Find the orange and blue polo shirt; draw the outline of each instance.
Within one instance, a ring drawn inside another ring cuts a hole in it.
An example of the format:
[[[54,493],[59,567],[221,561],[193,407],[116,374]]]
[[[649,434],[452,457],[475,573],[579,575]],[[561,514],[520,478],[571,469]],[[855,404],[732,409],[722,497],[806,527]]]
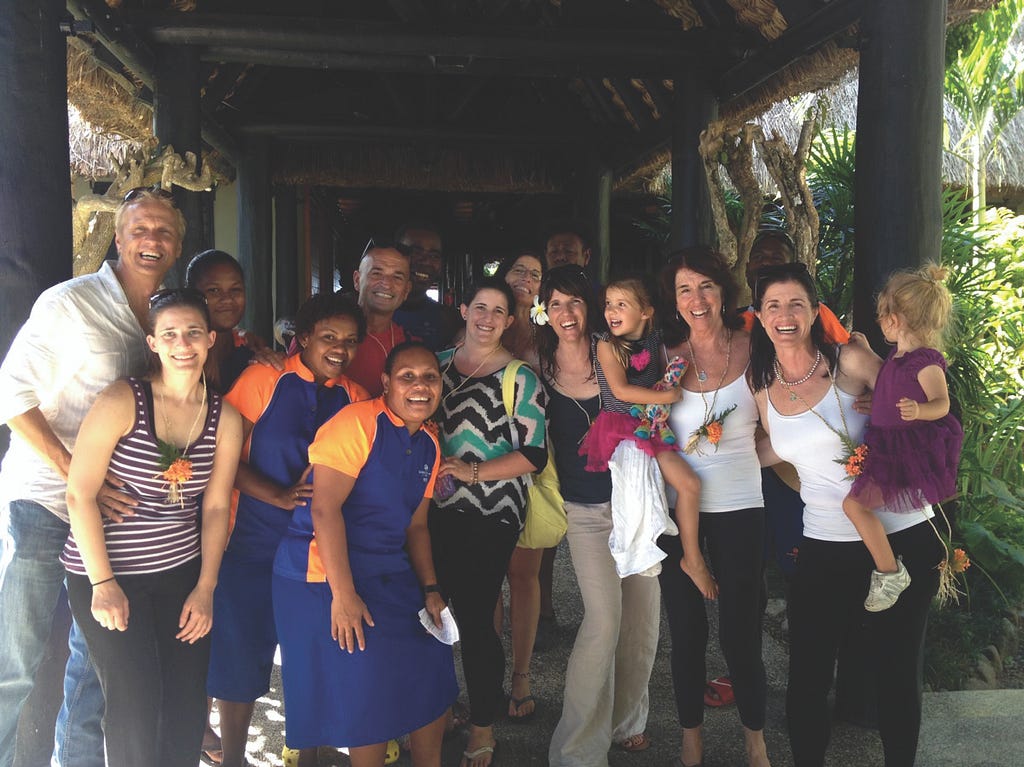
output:
[[[404,548],[407,528],[416,509],[424,499],[432,496],[441,454],[436,436],[422,428],[412,435],[400,418],[389,409],[381,397],[346,407],[321,427],[309,449],[309,462],[315,467],[326,466],[357,480],[340,511],[344,517],[350,565],[354,579],[404,571],[410,567]],[[309,582],[325,582],[326,578],[316,541],[309,506],[296,508],[285,536],[281,541],[274,564],[274,574],[291,579]]]
[[[251,365],[244,371],[225,398],[254,426],[243,448],[242,458],[251,467],[279,485],[287,487],[298,481],[308,464],[308,448],[320,427],[350,403],[368,399],[368,394],[360,385],[342,375],[319,386],[298,354],[286,358],[283,372],[264,365]],[[271,561],[293,513],[239,492],[234,512],[234,526],[227,548],[227,555],[241,561]]]

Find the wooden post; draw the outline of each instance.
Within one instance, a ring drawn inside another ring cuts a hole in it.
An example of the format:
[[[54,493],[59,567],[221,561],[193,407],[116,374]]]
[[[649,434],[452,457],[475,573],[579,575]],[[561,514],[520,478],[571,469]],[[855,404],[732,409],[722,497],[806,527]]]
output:
[[[201,172],[201,158],[200,63],[198,49],[187,46],[158,46],[157,51],[154,98],[154,132],[161,146],[172,145],[176,153],[183,156],[187,152],[193,152],[198,157],[196,172]],[[204,218],[203,193],[188,191],[174,186],[175,203],[185,216],[187,230],[182,246],[182,255],[169,278],[183,284],[184,268],[195,254],[213,246],[207,236],[208,228]]]
[[[274,259],[276,280],[275,291],[275,318],[288,316],[294,317],[299,304],[299,271],[300,267],[298,251],[298,202],[295,187],[289,185],[274,187],[275,245]]]
[[[271,339],[274,316],[272,288],[274,275],[272,253],[272,214],[269,163],[269,139],[257,138],[248,142],[237,170],[238,184],[238,209],[239,259],[245,271],[247,302],[244,326],[266,339]]]
[[[59,25],[66,12],[65,0],[39,0],[35,2],[7,2],[0,4],[0,163],[0,359],[5,357],[14,337],[28,316],[34,301],[44,289],[72,277],[72,235],[66,81],[66,42]],[[48,764],[53,747],[54,722],[63,697],[62,681],[67,652],[67,622],[53,630],[44,660],[36,676],[34,690],[23,706],[17,742],[18,765]],[[0,456],[7,451],[9,430],[0,426]]]
[[[861,22],[862,44],[859,81],[856,147],[854,325],[868,336],[876,350],[883,348],[883,339],[875,320],[874,297],[892,271],[939,259],[941,247],[941,172],[945,13],[946,3],[932,0],[906,0],[897,4],[882,0],[866,1]]]
[[[587,164],[587,170],[582,174],[582,185],[579,191],[582,216],[590,237],[591,256],[588,269],[595,279],[601,284],[607,282],[611,265],[610,226],[610,209],[613,174],[612,170],[601,160],[591,156]]]
[[[717,119],[718,103],[709,86],[710,79],[696,69],[690,68],[676,76],[674,80],[672,121],[672,208],[670,228],[670,246],[673,250],[688,246],[714,244],[715,239],[707,187],[699,146],[700,134],[712,120]]]
[[[65,13],[65,3],[60,0],[44,0],[32,3],[4,3],[0,9],[0,63],[0,134],[0,357],[5,356],[11,342],[28,315],[34,301],[43,290],[72,276],[72,243],[69,153],[66,90],[66,42],[58,26]]]

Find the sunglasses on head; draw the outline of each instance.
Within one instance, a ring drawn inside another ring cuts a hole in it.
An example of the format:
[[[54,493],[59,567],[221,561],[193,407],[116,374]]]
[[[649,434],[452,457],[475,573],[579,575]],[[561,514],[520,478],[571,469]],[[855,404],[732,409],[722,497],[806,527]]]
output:
[[[194,288],[170,288],[160,290],[150,296],[149,303],[149,309],[153,308],[162,302],[168,301],[180,298],[190,302],[196,302],[207,303],[206,296],[202,293]]]
[[[756,278],[754,292],[755,296],[762,296],[763,288],[786,277],[810,277],[807,265],[801,262],[792,262],[790,263],[765,266],[756,271]]]
[[[174,199],[172,192],[161,188],[156,185],[146,187],[142,186],[133,188],[126,193],[123,198],[123,203],[131,202],[142,197],[147,193],[169,201],[173,203]]]

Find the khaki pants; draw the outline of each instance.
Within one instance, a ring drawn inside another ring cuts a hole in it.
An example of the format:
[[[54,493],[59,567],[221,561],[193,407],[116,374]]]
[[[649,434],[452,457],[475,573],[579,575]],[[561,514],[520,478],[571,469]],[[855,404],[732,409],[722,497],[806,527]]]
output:
[[[660,590],[657,578],[635,575],[622,580],[618,577],[609,547],[612,525],[610,504],[589,505],[565,502],[568,521],[567,537],[585,611],[568,664],[562,715],[554,733],[549,751],[549,767],[608,767],[607,754],[612,742],[622,740],[645,730],[649,707],[648,686],[658,642],[660,613]]]

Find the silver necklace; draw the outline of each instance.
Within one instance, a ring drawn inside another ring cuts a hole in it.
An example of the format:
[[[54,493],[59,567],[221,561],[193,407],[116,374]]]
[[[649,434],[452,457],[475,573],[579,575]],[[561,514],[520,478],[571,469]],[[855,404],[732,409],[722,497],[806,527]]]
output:
[[[394,323],[389,321],[390,339],[390,348],[386,347],[382,342],[371,333],[367,332],[367,337],[373,340],[382,350],[385,356],[386,357],[395,346],[395,334]]]
[[[731,356],[731,351],[732,331],[730,330],[727,337],[727,351],[725,365],[717,387],[714,391],[712,402],[709,404],[706,398],[703,383],[707,380],[707,376],[706,372],[702,370],[698,371],[697,377],[699,385],[699,389],[704,407],[704,422],[707,423],[709,417],[716,406],[718,394],[721,389],[730,366]],[[689,338],[687,338],[687,344],[689,352],[695,368],[699,366],[696,358],[695,351]]]
[[[777,355],[773,362],[774,371],[776,379],[779,383],[786,387],[789,392],[791,401],[796,401],[798,397],[796,393],[792,391],[792,387],[800,385],[808,381],[814,374],[822,359],[822,354],[819,348],[816,354],[815,360],[807,373],[801,379],[794,381],[787,381],[782,375]]]

